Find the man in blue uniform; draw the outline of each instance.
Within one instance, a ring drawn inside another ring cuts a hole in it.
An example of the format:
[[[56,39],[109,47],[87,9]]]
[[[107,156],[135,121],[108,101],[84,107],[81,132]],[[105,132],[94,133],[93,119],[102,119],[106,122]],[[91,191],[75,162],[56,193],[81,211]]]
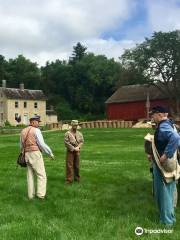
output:
[[[162,166],[168,160],[166,159],[171,159],[174,155],[177,149],[180,144],[180,138],[179,134],[175,130],[172,123],[168,118],[168,112],[165,107],[159,106],[153,107],[150,113],[153,120],[157,123],[157,127],[155,132],[154,139],[155,146],[159,155],[159,160]],[[174,208],[174,194],[176,186],[175,178],[167,183],[164,179],[162,174],[155,161],[153,164],[154,185],[154,189],[155,197],[157,202],[160,215],[160,223],[168,225],[173,225],[176,221],[175,217]]]

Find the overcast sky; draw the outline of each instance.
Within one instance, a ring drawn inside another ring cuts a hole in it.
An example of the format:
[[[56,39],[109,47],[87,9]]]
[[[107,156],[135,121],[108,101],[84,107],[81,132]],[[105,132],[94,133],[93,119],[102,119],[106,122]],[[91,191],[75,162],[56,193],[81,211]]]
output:
[[[17,57],[20,53],[40,65],[44,65],[47,60],[53,61],[56,59],[67,59],[71,55],[73,46],[79,41],[86,46],[89,52],[93,52],[96,54],[103,54],[110,58],[113,57],[118,60],[118,58],[123,52],[125,48],[129,48],[144,40],[144,37],[150,37],[154,31],[170,31],[180,29],[180,0],[0,0],[0,53],[8,59]]]

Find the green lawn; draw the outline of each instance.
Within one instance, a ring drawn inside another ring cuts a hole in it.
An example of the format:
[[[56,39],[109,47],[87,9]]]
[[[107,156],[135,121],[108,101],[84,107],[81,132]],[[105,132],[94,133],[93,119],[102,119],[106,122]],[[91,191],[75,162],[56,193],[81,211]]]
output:
[[[53,150],[56,157],[56,161],[52,161],[45,157],[45,162],[48,179],[47,200],[43,201],[36,199],[32,201],[28,201],[26,189],[26,170],[20,168],[16,169],[16,160],[19,149],[19,137],[15,135],[10,136],[0,135],[0,240],[22,239],[65,240],[98,240],[159,239],[179,239],[180,231],[180,212],[178,207],[176,211],[177,223],[172,234],[145,234],[139,237],[135,235],[134,230],[138,226],[148,229],[161,229],[165,228],[157,222],[159,222],[158,212],[151,194],[151,176],[149,172],[149,166],[144,154],[143,143],[143,136],[149,130],[141,129],[89,129],[83,130],[85,142],[81,155],[81,184],[76,183],[71,186],[64,185],[65,167],[65,151],[63,141],[64,132],[49,132],[44,133],[45,140]]]

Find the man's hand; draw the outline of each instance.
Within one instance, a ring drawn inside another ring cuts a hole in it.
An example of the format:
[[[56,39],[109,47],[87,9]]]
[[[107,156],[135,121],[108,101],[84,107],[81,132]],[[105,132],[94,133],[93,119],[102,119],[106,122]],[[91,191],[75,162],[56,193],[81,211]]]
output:
[[[167,160],[167,157],[164,153],[160,158],[160,162],[163,163]]]
[[[80,149],[79,147],[75,147],[74,149],[77,153],[78,151],[79,153]]]
[[[151,163],[152,159],[152,155],[148,154],[147,153],[147,158]]]

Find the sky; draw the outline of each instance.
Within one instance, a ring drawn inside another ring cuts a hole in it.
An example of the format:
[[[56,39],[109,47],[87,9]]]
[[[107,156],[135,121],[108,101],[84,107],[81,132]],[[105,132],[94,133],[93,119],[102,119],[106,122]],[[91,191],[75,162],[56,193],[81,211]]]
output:
[[[118,61],[125,49],[131,48],[144,41],[145,37],[151,37],[154,31],[172,31],[180,28],[180,0],[88,0],[0,0],[0,52],[6,59],[15,58],[20,54],[34,62],[37,62],[39,66],[45,65],[46,61],[55,61],[56,59],[67,60],[71,55],[73,50],[73,46],[80,42],[87,47],[87,51],[96,54],[101,54],[105,55],[109,58],[113,58]]]

